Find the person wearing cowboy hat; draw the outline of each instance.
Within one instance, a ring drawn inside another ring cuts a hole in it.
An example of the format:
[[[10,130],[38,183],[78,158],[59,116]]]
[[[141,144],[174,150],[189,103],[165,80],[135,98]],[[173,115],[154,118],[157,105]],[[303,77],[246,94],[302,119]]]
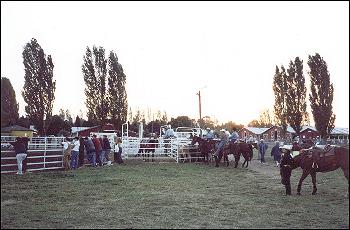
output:
[[[213,139],[214,138],[214,134],[212,130],[208,127],[207,130],[208,134],[207,132],[206,138],[209,139]]]
[[[282,148],[281,151],[283,153],[280,164],[280,168],[281,182],[285,187],[286,191],[286,195],[291,195],[291,185],[290,180],[293,162],[293,157],[290,155],[291,151],[291,150],[284,148]]]

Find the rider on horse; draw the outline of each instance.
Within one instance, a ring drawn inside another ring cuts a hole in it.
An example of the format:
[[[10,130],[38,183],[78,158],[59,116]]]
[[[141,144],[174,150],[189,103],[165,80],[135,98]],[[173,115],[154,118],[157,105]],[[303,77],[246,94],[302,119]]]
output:
[[[223,150],[226,144],[229,140],[229,136],[227,134],[225,129],[221,129],[220,132],[221,130],[221,139],[218,145],[218,148],[216,152],[215,151],[216,163],[216,167],[218,167],[218,163],[220,160],[222,156]]]
[[[232,143],[233,144],[234,143],[238,140],[239,136],[236,130],[236,128],[233,128],[232,131],[232,133],[229,138],[231,144]]]
[[[207,130],[207,132],[206,139],[210,140],[208,139],[213,139],[214,138],[214,134],[212,130],[208,127]]]

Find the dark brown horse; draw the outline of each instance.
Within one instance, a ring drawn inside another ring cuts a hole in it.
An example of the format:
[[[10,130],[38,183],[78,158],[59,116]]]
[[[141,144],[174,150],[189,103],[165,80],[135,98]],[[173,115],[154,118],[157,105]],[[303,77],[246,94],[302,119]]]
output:
[[[211,158],[210,156],[212,155],[215,150],[215,145],[217,142],[217,141],[210,139],[204,139],[200,137],[196,136],[195,135],[192,139],[191,145],[193,145],[197,143],[199,144],[199,150],[201,154],[204,158],[204,163],[205,161],[208,165]]]
[[[149,138],[151,139],[142,140],[140,144],[139,153],[141,153],[142,157],[143,157],[143,161],[149,161],[150,156],[152,155],[152,160],[151,158],[152,163],[154,160],[154,158],[155,148],[159,147],[158,146],[158,141],[157,139]]]
[[[299,181],[297,190],[297,194],[300,195],[301,188],[303,180],[310,174],[312,178],[313,188],[312,194],[315,195],[317,191],[316,182],[316,172],[326,172],[333,171],[339,168],[341,168],[347,180],[349,180],[349,147],[334,146],[325,150],[319,148],[305,149],[300,150],[300,154],[289,160],[283,165],[282,164],[287,157],[282,156],[281,165],[280,169],[282,182],[289,181],[292,170],[301,167],[303,171],[302,175]]]
[[[248,167],[248,162],[251,161],[251,160],[253,156],[253,146],[254,145],[243,142],[238,142],[232,143],[230,142],[227,149],[226,147],[224,150],[224,160],[227,164],[227,166],[229,165],[228,156],[229,154],[233,154],[235,159],[235,168],[237,168],[241,155],[243,156],[245,160],[242,165],[243,168],[246,162],[246,167]]]

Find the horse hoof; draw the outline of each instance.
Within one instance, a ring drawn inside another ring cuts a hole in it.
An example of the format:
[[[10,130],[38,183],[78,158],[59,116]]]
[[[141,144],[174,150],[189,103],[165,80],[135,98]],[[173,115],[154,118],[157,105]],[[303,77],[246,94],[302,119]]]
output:
[[[314,192],[313,191],[312,195],[316,195],[318,193]]]
[[[300,196],[302,194],[299,192],[296,194]]]

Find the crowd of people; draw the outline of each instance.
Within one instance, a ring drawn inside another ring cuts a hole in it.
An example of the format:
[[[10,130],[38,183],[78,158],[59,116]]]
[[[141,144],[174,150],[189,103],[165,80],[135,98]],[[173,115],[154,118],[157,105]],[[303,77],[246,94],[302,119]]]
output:
[[[96,167],[106,165],[113,165],[113,163],[124,164],[122,157],[122,148],[121,144],[122,142],[120,138],[116,138],[115,141],[114,149],[111,148],[110,142],[106,135],[102,137],[98,137],[94,134],[93,137],[74,137],[73,139],[66,137],[62,144],[64,152],[63,159],[63,165],[65,170],[74,170],[81,167],[85,164],[85,156],[92,167]],[[28,146],[29,138],[25,137],[16,137],[15,141],[9,142],[14,148],[15,153],[17,162],[18,170],[17,174],[24,174],[27,170],[27,164]],[[113,152],[114,158],[112,163],[109,155]]]
[[[84,165],[85,159],[86,158],[92,167],[96,167],[105,165],[122,164],[124,163],[122,156],[122,142],[120,138],[115,138],[114,149],[111,148],[110,142],[106,135],[99,137],[95,135],[91,137],[82,137],[66,138],[62,143],[64,151],[63,163],[65,171],[70,169],[74,170]],[[215,155],[218,156],[222,153],[224,146],[229,143],[236,143],[240,138],[235,128],[232,129],[232,134],[225,129],[220,130],[219,135],[208,127],[207,132],[204,138],[208,140],[218,138],[219,142],[217,143]],[[14,146],[18,167],[18,174],[23,174],[26,170],[27,154],[29,138],[25,137],[17,137],[15,142],[9,142]],[[244,141],[248,143],[257,143],[258,153],[258,159],[261,164],[265,164],[265,156],[268,146],[264,139],[261,139],[259,143],[250,134],[249,138],[244,137]],[[271,150],[271,155],[277,167],[279,167],[282,153],[280,147],[280,142],[276,141]],[[175,136],[171,127],[167,126],[163,138],[170,138]],[[114,157],[113,161],[109,158],[112,152]],[[292,147],[294,148],[297,143],[295,140]]]
[[[121,142],[122,142],[120,138],[116,138],[115,141],[114,149],[112,150],[109,140],[105,134],[103,137],[97,137],[95,134],[91,137],[76,137],[71,141],[68,137],[62,143],[64,150],[64,166],[65,170],[72,169],[74,170],[84,165],[85,156],[92,167],[96,167],[105,165],[113,165],[113,163],[122,164],[124,163],[121,156],[122,150]],[[113,162],[111,161],[110,156],[112,151],[114,156]],[[68,162],[70,158],[70,163]]]

